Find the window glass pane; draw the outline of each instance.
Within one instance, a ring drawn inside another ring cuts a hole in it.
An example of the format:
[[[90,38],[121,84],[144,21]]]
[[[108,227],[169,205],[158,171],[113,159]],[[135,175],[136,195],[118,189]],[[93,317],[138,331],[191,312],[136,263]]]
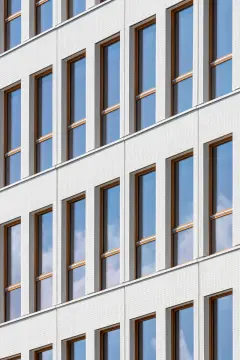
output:
[[[52,360],[52,349],[45,351],[38,354],[38,359],[41,360]]]
[[[20,44],[21,42],[21,16],[20,16],[6,23],[6,33],[7,31],[6,38],[6,46],[7,50],[12,48]]]
[[[232,208],[232,163],[232,141],[230,141],[214,147],[213,148],[212,152],[213,174],[213,213]]]
[[[71,117],[70,121],[73,123],[82,119],[86,118],[86,59],[85,57],[77,61],[71,63],[71,70],[70,68],[71,74],[71,104],[70,109]]]
[[[216,252],[231,248],[232,246],[232,214],[226,216],[224,216],[217,219],[211,221],[212,227],[212,253]]]
[[[182,81],[175,84],[173,88],[174,90],[174,114],[177,114],[192,108],[192,77]]]
[[[175,359],[182,360],[187,360],[185,359],[194,360],[194,338],[193,315],[193,306],[185,309],[177,311],[175,314],[175,351],[176,351],[175,355]]]
[[[51,211],[38,216],[38,275],[40,275],[45,273],[52,272],[52,213]]]
[[[233,339],[233,335],[232,312],[232,294],[215,300],[213,306],[213,318],[214,316],[213,322],[214,330],[213,328],[214,338],[214,360],[222,360],[229,359],[229,360],[233,359],[233,353],[232,349]]]
[[[110,331],[103,334],[103,360],[120,360],[120,329],[115,329],[117,330]]]
[[[102,289],[109,288],[118,285],[120,282],[120,254],[115,254],[117,255],[110,256],[102,260]]]
[[[146,174],[142,175],[138,177],[138,240],[152,236],[156,234],[156,183],[155,170]]]
[[[38,144],[37,145],[37,172],[40,172],[52,167],[52,139],[48,139],[48,140],[42,142]]]
[[[21,0],[7,0],[7,16],[13,15],[14,14],[20,11],[21,11]]]
[[[71,343],[70,347],[71,357],[70,355],[70,360],[86,360],[86,341],[85,339],[81,339],[81,340]]]
[[[43,4],[39,6],[37,6],[37,34],[38,34],[47,30],[52,27],[52,0],[49,0]]]
[[[83,124],[69,131],[69,158],[74,158],[83,154],[86,152],[86,126],[87,125]]]
[[[21,288],[19,288],[17,289],[6,293],[6,321],[12,320],[21,316]]]
[[[69,300],[79,298],[85,295],[85,266],[80,266],[82,267],[75,268],[75,269],[70,271],[69,274]]]
[[[70,260],[71,264],[84,260],[85,260],[85,231],[86,227],[85,210],[85,203],[86,203],[85,199],[83,199],[78,201],[70,203],[70,215],[71,237],[71,253]]]
[[[69,17],[72,17],[86,10],[86,0],[69,0]]]
[[[156,268],[155,269],[156,257],[156,246],[155,241],[153,241],[137,247],[137,278],[151,274],[155,272]]]
[[[37,80],[38,82],[38,138],[42,136],[46,135],[52,132],[52,74],[48,74],[48,75],[41,77]]]
[[[232,90],[232,60],[230,60],[223,63],[212,68],[212,99],[222,96],[231,92]]]
[[[7,284],[8,286],[16,284],[21,282],[21,226],[22,225],[18,224],[7,228],[7,264],[8,262],[7,271]]]
[[[42,310],[48,308],[52,306],[52,277],[50,277],[48,278],[37,282],[37,310]]]
[[[156,98],[155,94],[152,94],[137,101],[137,107],[136,112],[137,110],[137,130],[140,130],[152,125],[156,122],[155,115],[156,110],[156,106],[155,101],[156,103]]]
[[[213,60],[217,60],[216,59],[226,55],[232,53],[232,0],[213,0],[213,25],[214,47],[214,56]]]
[[[175,13],[175,78],[188,72],[193,70],[193,6],[190,6],[179,11]]]
[[[104,98],[104,109],[114,105],[119,104],[120,100],[120,40],[110,45],[103,47],[103,59],[104,63],[103,70],[103,78],[104,84],[103,82]]]
[[[17,90],[12,91],[7,94],[7,149],[8,151],[12,150],[21,146],[21,89],[17,89]]]
[[[174,226],[176,227],[193,221],[193,158],[192,156],[185,159],[175,162],[174,167],[175,165],[175,185],[174,183],[175,189],[175,222]]]
[[[193,258],[193,228],[191,228],[174,234],[173,236],[174,242],[173,247],[174,245],[174,266],[182,264],[192,260]]]
[[[102,145],[105,145],[117,140],[120,138],[120,110],[118,109],[103,116],[102,121]]]
[[[105,252],[111,250],[116,249],[120,247],[120,186],[119,185],[103,190],[103,251]]]
[[[6,158],[6,185],[9,185],[18,181],[21,179],[21,152],[19,152]]]
[[[156,360],[156,320],[157,319],[153,318],[151,319],[142,321],[138,323],[138,359],[136,360]]]
[[[138,80],[139,86],[138,93],[141,93],[152,88],[155,88],[155,82],[156,60],[156,23],[146,27],[138,31],[138,44],[139,48],[138,55],[138,76],[139,82]]]

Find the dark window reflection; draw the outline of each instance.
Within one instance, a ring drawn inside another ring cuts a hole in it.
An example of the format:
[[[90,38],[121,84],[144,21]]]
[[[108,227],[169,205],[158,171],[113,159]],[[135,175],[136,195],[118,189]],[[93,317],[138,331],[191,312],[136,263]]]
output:
[[[69,0],[69,18],[74,16],[86,10],[86,0]]]
[[[174,330],[175,347],[174,360],[194,360],[194,330],[193,323],[194,325],[193,316],[193,307],[188,307],[181,310],[174,311],[174,326],[175,332]]]
[[[232,90],[232,60],[229,60],[215,67],[213,67],[212,72],[212,99],[222,96],[231,92]]]
[[[37,172],[40,172],[49,169],[51,166],[52,168],[52,140],[51,138],[49,139],[44,141],[37,144]]]
[[[72,342],[71,341],[70,348],[70,359],[68,360],[86,360],[86,340],[84,339],[80,339],[80,340]]]
[[[21,179],[21,152],[19,152],[6,158],[6,185],[9,185],[18,181]]]
[[[214,220],[212,220],[212,252],[218,252],[232,247],[232,214],[229,214],[229,215],[218,218]]]
[[[38,216],[38,245],[39,249],[38,254],[38,271],[39,275],[42,274],[52,272],[52,212],[50,211],[48,212]]]
[[[7,0],[7,16],[10,16],[20,11],[21,11],[21,0]]]
[[[13,290],[6,293],[6,321],[9,321],[17,318],[21,316],[21,288],[17,288],[16,290]]]
[[[103,116],[102,121],[102,139],[103,145],[105,145],[117,140],[120,138],[120,110],[118,109],[116,110],[111,112]]]
[[[71,105],[70,109],[71,117],[71,123],[73,123],[86,118],[86,59],[87,58],[83,57],[78,60],[71,63],[70,66],[71,78],[70,76],[71,86]]]
[[[46,350],[42,352],[39,352],[37,355],[37,360],[52,360],[52,349],[48,349],[50,350]]]
[[[85,266],[81,266],[69,271],[69,300],[71,300],[79,298],[85,295]]]
[[[153,241],[137,247],[137,278],[148,275],[155,272],[156,254],[156,246],[155,241]]]
[[[174,259],[174,266],[179,265],[192,260],[193,258],[193,228],[191,228],[177,233],[173,235]]]
[[[102,334],[103,358],[103,360],[120,360],[120,329],[116,329],[116,330],[109,331]]]
[[[41,77],[37,79],[38,87],[38,137],[40,137],[48,134],[52,132],[52,75],[51,73],[49,74]]]
[[[39,6],[37,6],[37,20],[36,18],[37,24],[37,34],[38,34],[47,30],[51,28],[52,26],[52,0],[48,0],[48,1]]]
[[[103,289],[112,287],[118,285],[120,282],[120,254],[115,254],[117,255],[110,256],[105,259],[102,260],[102,287]]]
[[[137,324],[137,332],[138,332],[137,336],[138,342],[137,346],[138,350],[138,355],[137,360],[156,360],[156,318],[151,318],[147,320],[139,321]]]
[[[74,128],[69,131],[69,157],[70,159],[82,155],[86,152],[86,124],[83,124]]]
[[[20,44],[21,42],[21,16],[20,16],[16,18],[6,23],[6,50],[8,50]]]
[[[50,277],[48,278],[37,282],[37,310],[42,310],[48,308],[52,306],[52,277]]]
[[[156,103],[156,98],[155,93],[152,94],[147,96],[141,99],[137,100],[137,110],[136,108],[137,114],[137,130],[140,130],[152,125],[155,123]]]
[[[191,108],[192,106],[192,77],[191,77],[187,79],[179,82],[175,84],[173,88],[174,94],[174,114],[176,114],[187,110]]]

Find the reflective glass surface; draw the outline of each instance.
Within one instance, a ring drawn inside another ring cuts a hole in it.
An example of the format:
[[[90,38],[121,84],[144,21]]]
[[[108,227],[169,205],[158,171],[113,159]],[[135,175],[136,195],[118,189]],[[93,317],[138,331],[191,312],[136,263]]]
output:
[[[86,0],[69,0],[69,17],[72,17],[86,10]]]
[[[137,120],[137,130],[140,130],[154,124],[156,120],[155,118],[156,110],[156,98],[155,93],[151,95],[147,96],[137,101],[136,105],[137,107],[136,112],[137,112],[136,116]]]
[[[52,211],[48,212],[38,216],[38,275],[44,274],[45,273],[52,272]]]
[[[119,104],[120,100],[120,40],[114,43],[107,46],[104,46],[103,51],[103,79],[104,101],[104,109],[105,109],[114,105]]]
[[[103,334],[103,360],[120,360],[120,329],[115,329],[117,330],[110,331]]]
[[[193,229],[191,228],[177,233],[173,235],[174,239],[174,266],[179,265],[192,260],[193,258]]]
[[[76,127],[69,131],[69,157],[70,159],[81,155],[85,153],[86,151],[86,124],[84,124],[77,127]]]
[[[177,114],[192,108],[192,77],[191,77],[184,80],[175,84],[173,88],[174,90],[174,114]]]
[[[41,77],[37,80],[38,82],[38,138],[42,136],[46,135],[52,132],[52,74],[48,74],[48,75]]]
[[[84,339],[80,339],[82,340],[76,341],[71,343],[70,348],[70,359],[68,360],[86,360],[86,340]]]
[[[213,68],[212,69],[212,99],[222,96],[231,92],[232,90],[232,60],[229,60]]]
[[[140,240],[147,237],[152,236],[156,234],[156,180],[155,171],[150,172],[138,177],[138,240]]]
[[[37,6],[37,34],[38,34],[47,30],[51,28],[52,26],[52,0],[49,0],[43,4],[39,6]]]
[[[182,360],[194,360],[194,337],[193,314],[193,306],[185,309],[180,310],[175,313],[175,359]]]
[[[79,298],[85,295],[85,266],[81,266],[70,271],[69,274],[69,300]]]
[[[52,360],[52,349],[48,350],[47,350],[39,353],[38,356],[38,360]]]
[[[8,286],[16,284],[21,282],[21,226],[22,225],[18,224],[7,228],[7,284]]]
[[[120,110],[118,109],[103,116],[102,121],[102,145],[105,145],[117,140],[120,138]]]
[[[212,252],[218,252],[232,247],[232,215],[230,214],[231,215],[224,216],[217,219],[211,221],[212,227]]]
[[[213,0],[213,32],[214,40],[213,38],[214,44],[214,60],[221,57],[226,55],[232,53],[232,0]]]
[[[111,250],[116,249],[120,247],[120,186],[119,185],[103,190],[103,251],[105,252]]]
[[[12,48],[20,44],[21,42],[21,16],[20,16],[6,23],[6,48],[7,50]]]
[[[81,199],[81,200],[73,202],[70,205],[70,217],[71,235],[70,258],[70,260],[71,264],[84,260],[85,260],[85,231],[86,227],[85,210],[85,206],[86,202],[85,199]]]
[[[156,360],[156,318],[152,318],[152,319],[142,321],[138,323],[138,359],[136,360]]]
[[[52,306],[52,277],[50,277],[48,278],[37,282],[37,310],[42,310],[48,308]]]
[[[120,254],[115,254],[117,255],[110,256],[102,260],[102,289],[104,289],[112,287],[118,285],[120,282]]]
[[[7,0],[7,16],[10,16],[20,11],[21,11],[21,0]]]
[[[139,94],[145,91],[155,87],[156,58],[156,23],[146,27],[138,31],[138,89]]]
[[[213,180],[212,178],[213,184],[213,213],[232,208],[232,170],[233,172],[232,163],[232,141],[230,141],[214,147],[213,146],[212,153],[213,175]]]
[[[71,86],[70,84],[71,93],[70,98],[71,96],[70,116],[71,115],[70,121],[73,123],[82,119],[86,118],[86,58],[84,57],[79,60],[71,63],[70,67],[71,75]]]
[[[155,241],[153,241],[137,247],[137,278],[148,275],[155,272],[156,268],[156,246]]]
[[[7,94],[7,150],[9,151],[17,148],[21,146],[21,89],[17,89],[13,91],[12,91]]]
[[[21,178],[21,152],[19,152],[6,158],[6,185],[8,185],[16,182],[20,180]]]
[[[6,295],[6,321],[12,320],[21,316],[21,288],[18,288],[18,289],[11,291],[7,292]]]
[[[42,142],[38,144],[37,145],[37,172],[40,172],[52,167],[52,139],[48,139],[48,140]]]

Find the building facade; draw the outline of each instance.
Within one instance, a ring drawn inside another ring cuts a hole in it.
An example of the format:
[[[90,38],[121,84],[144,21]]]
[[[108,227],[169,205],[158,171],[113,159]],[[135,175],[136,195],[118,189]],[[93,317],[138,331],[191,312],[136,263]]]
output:
[[[238,0],[107,0],[102,2],[95,0],[0,0],[0,298],[0,359],[55,360],[237,360],[240,352],[240,269],[239,265],[240,253],[240,121],[240,4]]]

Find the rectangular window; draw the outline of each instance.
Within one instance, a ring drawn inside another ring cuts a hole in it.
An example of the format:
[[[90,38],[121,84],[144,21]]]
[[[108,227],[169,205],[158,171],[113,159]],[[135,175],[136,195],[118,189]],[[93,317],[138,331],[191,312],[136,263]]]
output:
[[[156,254],[156,177],[155,168],[154,168],[143,171],[136,175],[136,274],[137,278],[150,274],[155,272]]]
[[[193,67],[193,6],[191,1],[185,5],[177,9],[172,12],[172,109],[173,115],[180,113],[189,109],[192,107],[192,89]]]
[[[120,138],[120,38],[118,37],[101,46],[101,145],[105,145],[114,141]]]
[[[232,295],[232,292],[221,294],[210,298],[210,360],[220,360],[224,359],[233,360],[233,321],[232,306],[233,302]]]
[[[154,314],[143,319],[137,320],[135,324],[136,324],[135,336],[136,346],[135,345],[136,357],[135,355],[136,360],[156,360],[156,318]]]
[[[52,278],[53,274],[52,263],[52,209],[48,209],[41,212],[36,215],[36,223],[35,221],[36,229],[36,289],[36,310],[38,311],[52,306]]]
[[[180,265],[193,259],[193,154],[188,154],[173,161],[172,164],[172,235],[172,266]]]
[[[36,125],[35,123],[36,131],[36,172],[40,172],[49,168],[52,167],[52,73],[50,69],[45,73],[39,75],[36,79]]]
[[[68,0],[68,18],[70,18],[76,16],[76,15],[81,13],[85,11],[86,9],[86,0]]]
[[[70,159],[83,154],[86,152],[86,58],[84,53],[76,59],[69,61],[68,66],[68,79],[69,83],[68,88],[68,152],[68,158]]]
[[[210,66],[211,70],[210,77],[211,91],[210,98],[213,99],[228,93],[232,91],[232,0],[210,0]]]
[[[34,360],[52,360],[53,356],[52,351],[52,347],[48,347],[41,349],[35,352]]]
[[[218,252],[232,247],[232,181],[233,183],[232,174],[232,139],[225,139],[210,146],[210,253]]]
[[[18,85],[13,88],[5,92],[5,156],[5,184],[8,185],[16,182],[21,179],[21,87],[22,86]]]
[[[67,360],[86,360],[86,338],[84,337],[79,337],[81,338],[74,339],[68,342],[68,355]]]
[[[101,189],[101,288],[103,289],[111,287],[120,284],[120,185],[118,181]]]
[[[4,248],[5,254],[5,316],[5,321],[12,320],[21,316],[21,227],[20,220],[18,220],[13,223],[11,223],[5,226],[5,244]]]
[[[51,28],[52,26],[52,16],[53,18],[52,9],[52,0],[35,0],[36,2],[36,34],[39,34]]]
[[[172,360],[177,360],[194,359],[194,311],[192,303],[172,310],[172,325],[173,327],[172,332],[173,336],[172,341]]]
[[[21,43],[21,0],[4,0],[5,14],[5,50],[8,50],[16,46]]]
[[[155,123],[155,115],[156,107],[155,103],[156,81],[156,27],[155,20],[150,21],[152,22],[142,25],[136,29],[136,38],[135,42],[136,50],[136,129],[137,131],[147,127]]]
[[[85,196],[82,196],[78,199],[76,199],[68,203],[68,222],[69,224],[68,229],[69,233],[68,264],[68,286],[69,284],[68,296],[69,300],[79,298],[85,295],[85,267],[86,263],[85,258],[85,242],[86,236],[85,231],[86,227],[85,210],[86,205]]]
[[[100,337],[100,344],[101,350],[100,348],[101,354],[101,360],[120,360],[120,328],[121,327],[118,326],[108,329],[102,331]]]

